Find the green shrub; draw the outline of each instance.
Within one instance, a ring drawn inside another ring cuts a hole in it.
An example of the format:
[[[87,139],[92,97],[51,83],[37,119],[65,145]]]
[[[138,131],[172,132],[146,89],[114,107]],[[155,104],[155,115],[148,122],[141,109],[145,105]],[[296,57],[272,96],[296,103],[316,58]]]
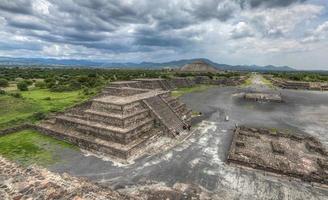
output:
[[[28,91],[28,84],[24,81],[22,81],[17,84],[17,88],[21,91]]]
[[[0,89],[0,95],[5,95],[6,93],[6,91]]]
[[[89,95],[90,93],[90,89],[84,86],[82,92],[84,95]]]
[[[2,79],[1,77],[0,82],[0,87],[8,87],[9,85],[8,81],[6,79]]]
[[[46,83],[43,81],[39,81],[35,83],[35,87],[41,88],[42,89],[46,88]]]
[[[43,99],[46,100],[50,101],[51,99],[51,97],[47,97]]]
[[[32,117],[37,120],[41,120],[46,118],[46,114],[42,112],[37,112],[33,114]]]
[[[22,97],[21,93],[10,93],[10,97],[11,96],[15,98],[22,98]]]
[[[23,81],[24,82],[29,86],[33,84],[33,81],[28,79]]]

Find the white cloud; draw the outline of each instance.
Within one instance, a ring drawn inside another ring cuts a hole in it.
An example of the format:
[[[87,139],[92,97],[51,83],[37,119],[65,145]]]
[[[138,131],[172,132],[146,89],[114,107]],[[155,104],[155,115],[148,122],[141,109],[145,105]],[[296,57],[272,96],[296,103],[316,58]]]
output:
[[[323,6],[307,4],[303,5],[296,4],[286,8],[274,8],[262,10],[248,11],[241,14],[242,18],[244,18],[251,24],[260,32],[262,33],[263,37],[275,37],[290,36],[298,25],[303,25],[310,22],[317,17],[323,12],[324,8]]]
[[[253,28],[247,23],[242,21],[237,24],[236,24],[230,33],[231,34],[231,38],[236,39],[248,37],[250,37],[254,36],[254,32]]]
[[[308,33],[309,35],[309,36],[303,39],[302,42],[307,43],[317,42],[320,41],[328,39],[328,20],[320,25],[313,31]]]

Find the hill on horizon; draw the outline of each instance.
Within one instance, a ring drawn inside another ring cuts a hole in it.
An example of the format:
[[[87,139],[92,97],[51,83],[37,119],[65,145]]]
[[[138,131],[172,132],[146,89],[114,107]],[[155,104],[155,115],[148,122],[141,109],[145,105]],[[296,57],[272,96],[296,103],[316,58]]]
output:
[[[0,66],[9,65],[7,66],[24,65],[31,66],[42,65],[50,67],[63,67],[61,66],[70,67],[87,67],[110,68],[137,68],[158,69],[168,67],[175,68],[179,68],[185,65],[192,63],[196,61],[202,61],[220,70],[245,71],[295,71],[295,69],[287,66],[277,66],[269,65],[265,66],[249,65],[233,65],[223,64],[217,63],[205,58],[184,59],[158,63],[156,62],[143,62],[137,63],[129,62],[121,63],[117,62],[101,61],[88,60],[70,59],[39,58],[20,58],[4,57],[0,57]]]
[[[213,72],[215,73],[220,71],[217,68],[203,60],[197,60],[193,62],[185,65],[180,68],[180,71],[187,72]]]

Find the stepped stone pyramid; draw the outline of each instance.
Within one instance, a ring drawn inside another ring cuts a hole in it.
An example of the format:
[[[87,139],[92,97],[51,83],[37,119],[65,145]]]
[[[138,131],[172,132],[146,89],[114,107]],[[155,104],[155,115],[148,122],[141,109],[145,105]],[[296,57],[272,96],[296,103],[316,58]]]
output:
[[[70,109],[43,122],[38,126],[40,131],[53,136],[59,139],[66,140],[79,146],[84,149],[99,152],[119,158],[124,159],[128,159],[138,153],[154,139],[160,139],[161,136],[168,136],[174,138],[178,138],[187,135],[191,117],[191,111],[187,109],[186,105],[170,95],[169,88],[176,88],[173,82],[168,82],[163,79],[138,79],[140,80],[115,82],[105,88],[101,94],[87,102]]]

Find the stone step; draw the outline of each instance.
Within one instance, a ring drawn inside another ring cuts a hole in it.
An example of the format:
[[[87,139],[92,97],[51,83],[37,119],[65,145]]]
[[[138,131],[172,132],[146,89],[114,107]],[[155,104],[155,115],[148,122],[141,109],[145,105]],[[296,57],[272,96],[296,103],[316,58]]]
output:
[[[65,127],[46,124],[42,124],[38,126],[38,130],[46,134],[54,137],[60,140],[65,140],[72,143],[77,145],[83,149],[89,150],[91,151],[103,153],[111,155],[112,157],[116,157],[122,159],[128,159],[137,148],[142,148],[149,138],[154,136],[158,132],[149,132],[145,133],[139,138],[128,144],[123,145],[123,144],[113,142],[105,140],[95,137],[91,135],[87,135],[80,133],[72,128],[65,128]]]
[[[103,101],[94,100],[91,105],[90,109],[95,111],[102,112],[125,115],[128,114],[135,112],[137,112],[144,109],[144,108],[140,102],[134,102],[129,104],[123,105],[116,105],[109,102]]]
[[[159,81],[161,85],[163,90],[171,90],[172,89],[170,85],[168,84],[167,80],[163,79],[164,80],[159,80]]]
[[[145,120],[147,120],[147,118],[151,118],[150,112],[148,109],[144,109],[140,111],[126,115],[113,114],[113,113],[98,112],[93,110],[87,109],[89,110],[86,110],[82,113],[66,113],[65,116],[76,118],[88,121],[90,121],[120,128],[127,128],[136,124],[138,124]]]
[[[170,103],[170,105],[173,109],[177,111],[178,110],[182,108],[182,107],[186,107],[186,104],[179,102],[176,104],[171,105]]]
[[[81,124],[76,127],[78,131],[87,135],[91,135],[95,137],[101,138],[101,139],[115,142],[123,144],[127,144],[134,140],[138,138],[145,132],[150,131],[153,127],[154,120],[152,119],[148,119],[148,121],[143,122],[143,124],[132,130],[128,133],[124,134],[106,131],[101,129],[97,129],[93,127],[88,126]]]
[[[81,125],[87,126],[91,127],[95,129],[106,131],[119,134],[127,134],[136,129],[152,121],[154,119],[150,118],[145,118],[147,119],[135,125],[124,128],[122,128],[98,122],[86,120],[79,118],[77,117],[79,116],[57,116],[56,119],[57,123],[60,122],[67,123],[74,126]]]
[[[84,119],[108,124],[114,126],[120,127],[123,128],[128,127],[136,123],[138,123],[142,121],[146,118],[150,117],[150,114],[148,109],[144,109],[133,112],[125,115],[112,113],[102,112],[95,111],[91,109],[89,109],[84,112]]]
[[[125,119],[130,118],[139,114],[145,113],[149,112],[149,109],[141,108],[140,110],[136,110],[133,112],[128,113],[124,114],[125,115],[115,113],[107,112],[103,112],[90,109],[85,110],[85,113],[92,114],[92,115],[96,115],[104,117],[120,119]]]
[[[155,114],[174,136],[175,132],[175,131],[180,132],[184,131],[183,130],[184,123],[183,122],[178,116],[178,115],[174,113],[174,112],[165,102],[161,97],[157,96],[156,97],[150,98],[146,100],[146,103],[151,109]]]

